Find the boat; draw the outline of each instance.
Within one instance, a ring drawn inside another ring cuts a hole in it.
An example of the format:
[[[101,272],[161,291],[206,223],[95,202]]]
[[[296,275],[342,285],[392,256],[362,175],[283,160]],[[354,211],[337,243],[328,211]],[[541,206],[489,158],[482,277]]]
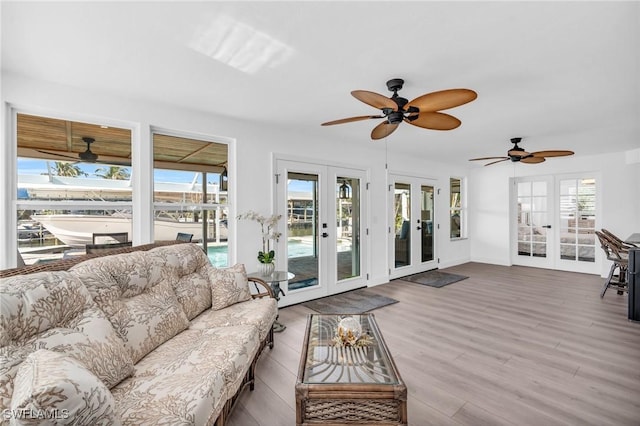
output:
[[[129,233],[128,241],[131,241],[131,218],[127,215],[117,215],[55,214],[49,215],[32,215],[31,218],[41,224],[61,242],[72,247],[83,247],[88,244],[93,244],[93,233],[109,234]],[[183,222],[167,217],[157,217],[154,221],[154,237],[155,241],[170,240],[175,240],[178,233],[192,234],[194,242],[202,239],[203,222]]]
[[[93,233],[108,234],[128,233],[128,241],[132,240],[132,224],[130,212],[117,212],[109,211],[109,214],[86,214],[89,210],[84,210],[82,206],[73,206],[73,201],[120,202],[130,202],[132,198],[132,181],[82,177],[71,177],[59,176],[48,174],[18,174],[18,197],[26,207],[31,201],[52,201],[65,200],[76,209],[65,208],[71,214],[47,214],[36,207],[31,209],[30,221],[37,222],[62,243],[73,248],[83,248],[88,244],[93,244]],[[157,211],[154,221],[154,237],[156,241],[175,240],[178,233],[193,234],[193,241],[201,241],[203,237],[203,222],[198,220],[198,210],[203,203],[203,194],[202,185],[196,182],[199,174],[195,173],[191,182],[154,182],[154,202],[169,204],[167,211]],[[220,192],[214,185],[212,193],[207,194],[206,204],[217,204],[216,211],[209,218],[207,225],[207,239],[220,242],[227,239],[226,220],[222,219],[224,206],[219,203],[226,203],[227,192]],[[31,235],[26,233],[23,224],[19,222],[19,235]],[[188,209],[186,212],[174,211],[173,205]],[[109,239],[105,241],[101,238],[100,242],[117,242]],[[212,216],[221,218],[213,221]]]

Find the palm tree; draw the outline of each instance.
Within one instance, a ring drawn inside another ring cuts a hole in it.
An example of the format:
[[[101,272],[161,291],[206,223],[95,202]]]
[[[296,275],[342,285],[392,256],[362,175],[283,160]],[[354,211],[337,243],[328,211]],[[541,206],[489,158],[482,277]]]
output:
[[[56,175],[60,176],[71,177],[86,176],[89,175],[85,172],[78,166],[74,164],[66,162],[54,162],[54,170]]]
[[[130,178],[130,172],[128,168],[116,166],[109,166],[104,168],[99,168],[95,170],[95,175],[107,179],[122,180],[126,180]]]

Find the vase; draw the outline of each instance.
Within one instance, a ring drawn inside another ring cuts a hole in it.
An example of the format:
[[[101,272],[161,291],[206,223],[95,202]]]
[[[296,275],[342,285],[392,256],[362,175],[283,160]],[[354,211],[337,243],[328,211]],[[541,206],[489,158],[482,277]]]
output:
[[[261,261],[258,265],[258,272],[263,276],[269,276],[273,273],[275,269],[275,265],[273,262],[269,263],[261,263]]]

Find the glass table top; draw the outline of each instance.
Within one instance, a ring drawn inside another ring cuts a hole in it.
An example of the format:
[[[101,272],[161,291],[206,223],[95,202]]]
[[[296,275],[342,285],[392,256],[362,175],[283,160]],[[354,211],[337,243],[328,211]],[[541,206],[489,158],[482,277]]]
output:
[[[252,272],[247,274],[248,277],[253,277],[261,279],[266,282],[270,283],[279,282],[290,280],[296,276],[292,273],[287,271],[282,271],[276,270],[270,274],[264,275],[259,272]]]
[[[374,319],[371,314],[352,315],[335,315],[311,314],[308,320],[306,354],[302,382],[307,384],[324,383],[338,383],[399,384],[399,379]],[[343,339],[338,335],[341,328]],[[357,334],[361,336],[355,341]],[[351,329],[352,333],[348,334]]]

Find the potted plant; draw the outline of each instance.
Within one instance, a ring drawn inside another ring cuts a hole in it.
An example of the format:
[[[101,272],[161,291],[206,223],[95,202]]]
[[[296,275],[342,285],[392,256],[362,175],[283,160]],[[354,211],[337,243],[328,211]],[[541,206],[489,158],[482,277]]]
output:
[[[238,219],[243,219],[254,220],[259,223],[261,227],[262,248],[257,255],[259,271],[263,276],[269,276],[275,269],[275,252],[270,245],[272,241],[277,242],[279,238],[282,234],[276,230],[277,223],[282,216],[274,214],[270,216],[266,217],[250,210],[248,212],[238,215]]]

